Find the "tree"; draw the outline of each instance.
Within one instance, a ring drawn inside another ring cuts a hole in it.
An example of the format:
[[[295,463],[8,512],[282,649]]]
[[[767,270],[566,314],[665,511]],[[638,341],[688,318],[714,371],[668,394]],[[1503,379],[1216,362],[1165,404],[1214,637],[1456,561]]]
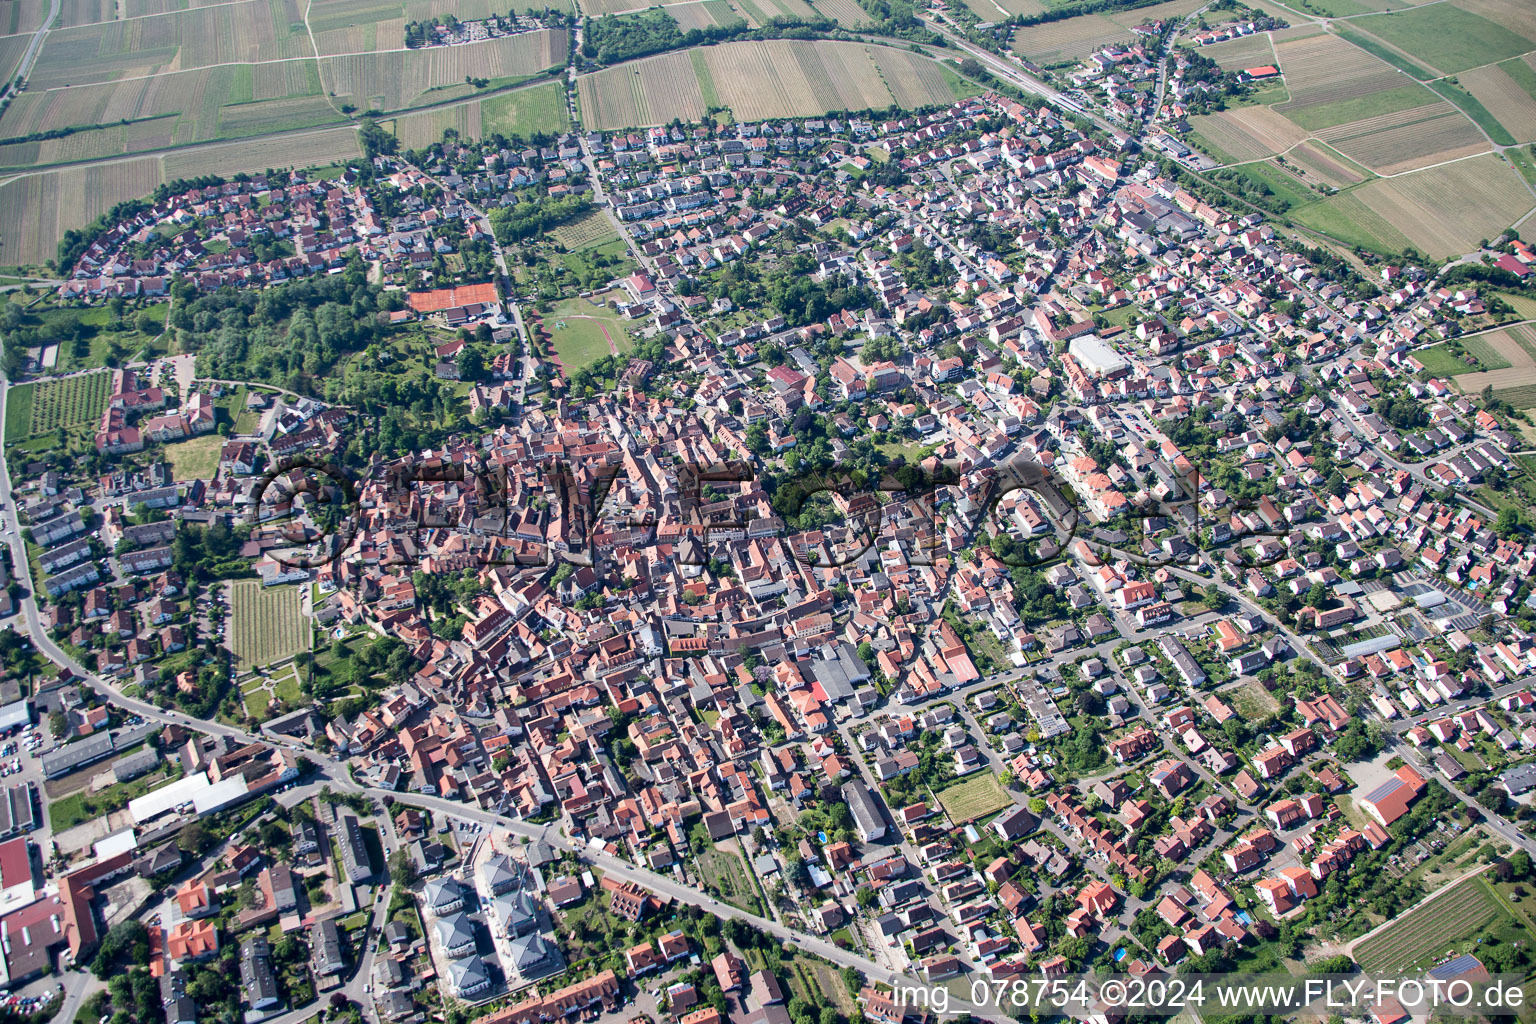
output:
[[[139,920],[129,919],[114,925],[101,940],[97,954],[91,965],[92,970],[101,980],[106,980],[114,975],[122,965],[147,964],[149,959],[148,934],[144,925]]]
[[[208,841],[208,835],[205,827],[201,821],[193,820],[184,825],[178,834],[177,843],[179,849],[187,853],[195,855],[202,852]]]

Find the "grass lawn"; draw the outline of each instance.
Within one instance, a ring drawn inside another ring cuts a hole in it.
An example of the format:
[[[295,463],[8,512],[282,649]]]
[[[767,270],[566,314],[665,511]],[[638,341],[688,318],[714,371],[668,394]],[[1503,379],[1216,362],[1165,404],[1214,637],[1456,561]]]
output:
[[[47,801],[50,825],[55,833],[123,808],[132,800],[167,780],[164,770],[158,770],[127,782],[114,784],[93,793],[82,789],[61,798]]]
[[[1470,372],[1474,369],[1453,353],[1443,344],[1413,353],[1414,357],[1420,361],[1428,371],[1438,376],[1450,376]]]
[[[25,383],[10,386],[6,393],[5,422],[5,433],[8,440],[15,441],[30,435],[31,431],[30,427],[33,411],[34,383]]]
[[[166,446],[163,454],[172,467],[174,477],[177,481],[210,480],[216,473],[224,439],[216,433]]]
[[[984,771],[974,778],[950,786],[937,794],[937,798],[955,825],[963,825],[1010,806],[1013,802],[995,775],[988,771]]]
[[[1104,311],[1102,314],[1106,320],[1115,325],[1123,328],[1127,326],[1131,319],[1139,314],[1139,307],[1132,303],[1128,303],[1114,309]]]
[[[267,716],[268,709],[273,699],[272,691],[266,684],[266,680],[258,679],[246,685],[242,692],[242,699],[248,715],[256,721],[263,721]]]
[[[560,82],[549,82],[538,86],[522,89],[485,99],[481,103],[481,117],[482,131],[487,135],[497,133],[526,140],[535,133],[562,133],[568,129],[569,124],[564,87]]]
[[[276,678],[274,687],[277,698],[290,703],[297,702],[301,698],[300,681],[297,669],[291,667],[288,671]]]
[[[1275,711],[1278,707],[1278,701],[1255,681],[1251,681],[1231,690],[1223,691],[1219,696],[1226,700],[1247,720],[1257,720]]]
[[[578,297],[560,302],[544,317],[544,329],[549,334],[556,356],[567,375],[610,354],[614,346],[622,353],[631,348],[625,320],[607,308]]]

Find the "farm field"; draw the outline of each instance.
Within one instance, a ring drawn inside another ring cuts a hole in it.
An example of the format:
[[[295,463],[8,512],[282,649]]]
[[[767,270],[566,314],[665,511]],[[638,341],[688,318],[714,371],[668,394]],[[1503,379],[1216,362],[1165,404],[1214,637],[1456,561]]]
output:
[[[1504,915],[1480,878],[1471,878],[1456,884],[1419,907],[1400,917],[1389,927],[1355,946],[1352,956],[1365,970],[1378,973],[1398,971],[1421,965],[1443,956],[1456,940],[1466,937],[1496,918]]]
[[[1189,118],[1192,128],[1219,150],[1235,161],[1254,160],[1285,151],[1307,138],[1307,133],[1283,116],[1264,106],[1249,106]]]
[[[230,627],[231,647],[241,672],[248,671],[257,665],[270,665],[309,649],[310,627],[301,610],[301,588],[288,586],[264,587],[259,581],[238,581],[231,583],[232,623]]]
[[[57,242],[65,229],[83,227],[121,201],[145,196],[161,183],[160,161],[149,156],[102,166],[74,167],[17,177],[0,185],[0,263],[7,266],[38,264],[57,255]]]
[[[53,31],[48,35],[29,80],[30,88],[44,89],[152,75],[163,70],[186,70],[217,65],[314,57],[305,29],[299,0],[235,0],[230,3],[126,21],[115,20]]]
[[[990,772],[985,772],[975,778],[952,785],[937,794],[937,799],[953,823],[957,826],[969,823],[1010,806],[1013,802],[996,777]]]
[[[266,140],[256,139],[165,154],[161,159],[165,181],[173,181],[201,174],[215,174],[226,176],[273,167],[299,168],[331,165],[357,159],[362,155],[354,128],[338,127],[308,133]]]
[[[908,108],[952,101],[957,93],[938,63],[903,50],[854,43],[772,40],[759,43],[744,42],[704,48],[705,62],[722,104],[738,118],[748,120],[816,114],[831,110],[856,110],[897,105]]]
[[[40,380],[31,385],[33,389],[29,432],[34,435],[48,433],[60,428],[67,428],[94,423],[100,416],[106,404],[111,382],[111,373],[106,371],[94,371],[69,377]]]
[[[1341,188],[1364,181],[1369,173],[1321,143],[1308,142],[1297,146],[1287,154],[1287,160],[1302,170],[1305,176],[1334,188]]]
[[[1477,335],[1461,339],[1462,347],[1469,356],[1476,360],[1478,368],[1484,370],[1494,370],[1507,368],[1512,365],[1510,361],[1503,353],[1500,347],[1490,342],[1486,336]],[[1536,345],[1536,338],[1527,333],[1519,335],[1514,339],[1520,348],[1529,354]],[[1521,331],[1516,327],[1515,332]]]
[[[1465,72],[1457,76],[1459,85],[1474,97],[1503,128],[1517,141],[1528,142],[1536,139],[1536,72],[1524,59],[1516,59]]]
[[[93,158],[219,139],[244,137],[302,128],[338,121],[341,117],[321,93],[317,61],[309,60],[257,65],[239,65],[161,74],[124,83],[91,85],[21,93],[0,118],[0,134],[11,137],[100,124],[101,128],[23,145],[35,148],[33,154],[9,153],[0,159],[9,165],[46,163]]]
[[[725,107],[740,120],[816,115],[830,111],[900,106],[908,108],[944,103],[977,90],[937,62],[904,50],[853,42],[769,40],[726,43],[642,59],[579,77],[578,92],[584,125],[601,130],[664,124],[675,118],[697,120],[710,107]]]
[[[1199,0],[1164,0],[1164,2],[1145,7],[1132,7],[1121,10],[1113,10],[1105,16],[1110,20],[1126,30],[1154,21],[1180,18],[1203,6]]]
[[[1524,0],[1456,0],[1457,7],[1503,26],[1527,39],[1536,40],[1536,10]]]
[[[1406,236],[1415,247],[1434,257],[1467,252],[1483,239],[1495,236],[1533,207],[1532,197],[1516,171],[1491,154],[1392,178],[1369,181],[1351,192],[1368,207]]]
[[[1042,13],[1048,9],[1048,5],[1038,0],[965,0],[965,4],[983,21],[996,21],[1015,15],[1029,16]]]
[[[869,24],[868,13],[854,0],[812,0],[812,4],[819,13],[838,22],[841,26],[850,28]],[[992,0],[970,0],[971,3],[990,4]],[[993,8],[994,17],[997,11]]]
[[[478,139],[482,138],[483,110],[481,101],[472,101],[445,108],[403,115],[394,120],[394,133],[402,146],[408,149],[420,149],[441,141],[448,130],[456,132],[462,139]]]
[[[699,0],[695,2],[673,5],[668,12],[678,24],[681,31],[685,32],[695,29],[704,29],[742,23],[748,21],[742,9],[728,0]]]
[[[1335,35],[1323,34],[1278,43],[1275,48],[1292,100],[1276,106],[1279,110],[1310,130],[1434,101],[1436,97],[1422,86],[1405,83],[1403,75],[1390,64],[1371,55]],[[1337,112],[1320,112],[1310,117],[1296,116],[1304,109],[1348,102],[1352,105]]]
[[[1046,65],[1071,62],[1084,58],[1105,44],[1129,39],[1131,35],[1126,29],[1101,14],[1090,14],[1038,25],[1021,27],[1013,34],[1011,46],[1016,52],[1039,64]]]
[[[673,52],[623,64],[579,77],[577,83],[581,115],[584,126],[600,130],[663,124],[675,117],[688,121],[701,119],[705,112],[705,100],[689,52]]]
[[[563,82],[550,82],[488,98],[479,102],[482,131],[491,134],[499,133],[507,137],[515,136],[525,139],[536,133],[558,133],[569,129],[569,119]]]
[[[360,109],[397,110],[430,101],[454,99],[473,92],[465,76],[492,80],[515,79],[534,75],[563,61],[567,51],[565,30],[543,30],[461,45],[432,47],[416,50],[369,53],[321,58],[320,80],[338,102],[349,102]]]
[[[1191,47],[1192,50],[1214,61],[1225,70],[1237,70],[1267,64],[1276,64],[1277,57],[1267,34],[1257,33],[1248,36],[1200,47]]]
[[[1484,370],[1458,375],[1454,382],[1465,393],[1479,393],[1486,387],[1492,386],[1495,395],[1520,408],[1536,407],[1536,326],[1523,325],[1464,339],[1463,346],[1480,360],[1485,352],[1495,356],[1498,362],[1484,362]]]
[[[0,35],[24,34],[34,32],[42,23],[49,9],[48,0],[5,0],[0,6]]]
[[[581,12],[591,18],[597,18],[610,14],[614,14],[643,9],[649,6],[672,6],[665,0],[616,0],[580,0]],[[673,3],[685,3],[691,0],[673,0]]]
[[[617,240],[619,236],[603,211],[592,210],[579,219],[556,227],[551,233],[555,241],[568,250],[574,250],[599,246]]]
[[[1513,57],[1536,48],[1536,42],[1494,21],[1449,3],[1441,3],[1360,18],[1350,21],[1351,29],[1365,33],[1445,75]]]
[[[1316,131],[1317,137],[1353,160],[1384,175],[1415,169],[1431,163],[1453,160],[1488,150],[1488,142],[1472,123],[1449,102],[1439,102]]]

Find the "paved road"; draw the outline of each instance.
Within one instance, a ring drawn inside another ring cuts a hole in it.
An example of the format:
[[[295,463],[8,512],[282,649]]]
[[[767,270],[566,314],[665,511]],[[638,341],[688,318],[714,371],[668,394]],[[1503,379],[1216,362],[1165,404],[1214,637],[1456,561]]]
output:
[[[824,940],[736,908],[675,880],[566,838],[553,826],[526,823],[454,801],[412,793],[400,793],[371,788],[365,791],[379,797],[390,796],[397,802],[504,828],[516,835],[544,841],[554,848],[574,853],[580,859],[618,878],[634,882],[652,891],[681,902],[699,906],[718,917],[742,919],[758,929],[807,952],[817,955],[840,967],[852,967],[879,981],[924,984],[916,979],[895,974],[888,968]],[[985,1013],[984,1008],[960,1001],[953,1001],[956,1012]]]

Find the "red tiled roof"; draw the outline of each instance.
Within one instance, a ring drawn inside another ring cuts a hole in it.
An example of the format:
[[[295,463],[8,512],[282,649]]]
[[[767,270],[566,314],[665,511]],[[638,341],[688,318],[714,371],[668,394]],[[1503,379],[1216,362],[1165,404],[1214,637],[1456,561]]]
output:
[[[408,297],[410,307],[420,313],[429,313],[458,306],[475,303],[492,303],[498,301],[495,284],[487,283],[461,286],[424,292],[411,292]]]

